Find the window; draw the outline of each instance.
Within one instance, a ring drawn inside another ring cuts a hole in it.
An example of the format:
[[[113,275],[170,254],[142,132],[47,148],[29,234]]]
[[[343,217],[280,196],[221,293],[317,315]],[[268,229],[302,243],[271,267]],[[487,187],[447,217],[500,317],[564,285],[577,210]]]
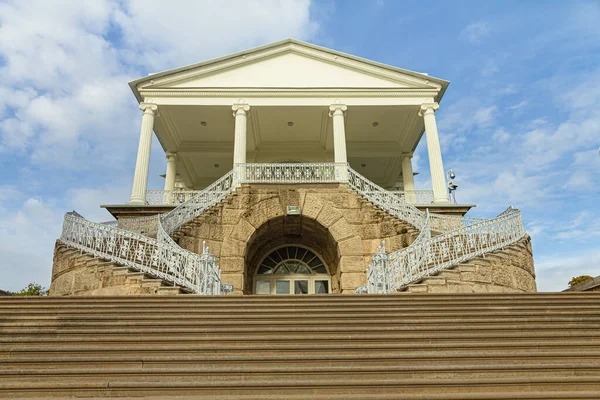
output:
[[[254,279],[254,294],[322,294],[329,293],[330,287],[330,278],[327,267],[320,257],[311,250],[307,248],[295,245],[288,245],[271,251],[259,264]]]

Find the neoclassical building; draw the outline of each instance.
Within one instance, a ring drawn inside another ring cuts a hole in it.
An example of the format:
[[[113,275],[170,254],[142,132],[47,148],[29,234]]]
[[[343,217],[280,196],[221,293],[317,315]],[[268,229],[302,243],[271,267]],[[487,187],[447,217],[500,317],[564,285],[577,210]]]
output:
[[[55,247],[51,295],[154,294],[289,294],[443,292],[530,292],[536,290],[530,240],[523,227],[520,211],[511,207],[496,217],[485,219],[464,216],[473,205],[450,202],[435,113],[448,86],[448,81],[295,40],[289,39],[201,63],[153,74],[129,83],[142,111],[139,143],[130,199],[104,206],[116,220],[97,224],[73,212],[66,215],[62,234]],[[147,187],[153,132],[166,154],[165,184],[161,190]],[[421,190],[415,189],[412,156],[421,139],[426,141],[432,187]]]

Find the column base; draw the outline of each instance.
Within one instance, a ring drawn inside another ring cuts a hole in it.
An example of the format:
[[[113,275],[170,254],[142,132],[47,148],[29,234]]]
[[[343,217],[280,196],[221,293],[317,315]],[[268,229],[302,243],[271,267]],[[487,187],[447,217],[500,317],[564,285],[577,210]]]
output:
[[[148,204],[145,198],[136,198],[132,197],[129,202],[125,203],[127,204],[132,205],[148,205]]]

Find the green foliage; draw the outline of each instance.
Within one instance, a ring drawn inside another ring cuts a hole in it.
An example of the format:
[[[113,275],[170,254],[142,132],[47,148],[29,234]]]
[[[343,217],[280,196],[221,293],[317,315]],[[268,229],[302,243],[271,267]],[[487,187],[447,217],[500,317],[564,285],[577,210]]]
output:
[[[42,285],[35,283],[30,283],[27,287],[22,289],[18,292],[17,291],[16,295],[21,296],[45,296],[48,294],[48,290],[43,287]]]
[[[587,275],[581,275],[583,276],[573,277],[568,283],[570,287],[584,282],[590,279],[592,279],[592,277]]]

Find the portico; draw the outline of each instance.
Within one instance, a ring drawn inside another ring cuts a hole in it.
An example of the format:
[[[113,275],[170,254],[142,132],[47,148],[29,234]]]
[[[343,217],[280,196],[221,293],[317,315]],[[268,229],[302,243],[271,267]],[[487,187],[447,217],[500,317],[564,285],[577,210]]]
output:
[[[310,170],[312,164],[322,169],[324,163],[330,163],[335,171],[334,182],[347,182],[346,164],[382,188],[397,191],[407,202],[444,208],[452,206],[449,200],[435,114],[448,82],[434,77],[381,64],[303,42],[290,39],[206,62],[151,75],[129,83],[143,110],[140,138],[129,206],[166,205],[179,203],[234,168],[236,181],[243,182],[247,177],[247,170],[269,169],[268,164],[294,163]],[[152,137],[153,130],[166,153],[167,163],[164,192],[154,191],[148,196],[148,166]],[[426,138],[432,187],[417,191],[414,185],[412,155],[424,133]],[[175,176],[182,182],[175,188]]]

